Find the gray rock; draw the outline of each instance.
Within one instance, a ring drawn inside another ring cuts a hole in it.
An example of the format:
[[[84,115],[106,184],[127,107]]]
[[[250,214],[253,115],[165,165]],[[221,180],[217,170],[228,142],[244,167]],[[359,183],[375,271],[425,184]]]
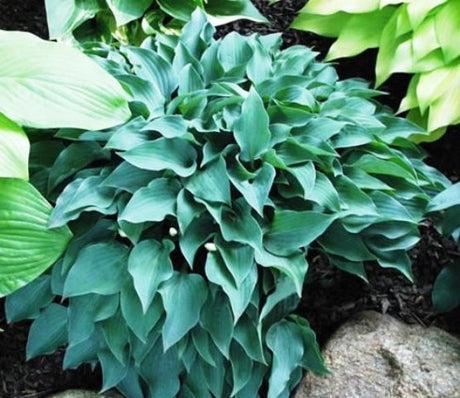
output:
[[[45,398],[124,398],[120,394],[113,392],[109,391],[102,394],[98,394],[98,393],[94,391],[82,390],[69,390],[49,396]]]
[[[425,328],[418,325],[407,325],[389,316],[370,311],[361,313],[354,319],[343,325],[332,337],[323,351],[326,364],[333,374],[323,379],[307,373],[293,398],[460,398],[460,339],[436,327]]]

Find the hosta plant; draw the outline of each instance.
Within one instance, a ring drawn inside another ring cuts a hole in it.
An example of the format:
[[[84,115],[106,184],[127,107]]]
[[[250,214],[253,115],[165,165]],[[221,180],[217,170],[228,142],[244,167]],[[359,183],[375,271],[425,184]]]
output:
[[[304,368],[320,375],[326,372],[309,322],[294,313],[302,293],[310,249],[323,254],[334,266],[365,279],[364,261],[398,269],[410,279],[412,275],[407,250],[419,241],[418,225],[432,196],[450,185],[446,179],[423,162],[423,152],[407,138],[423,130],[372,100],[377,93],[361,80],[338,81],[334,67],[315,61],[315,53],[302,45],[280,50],[281,35],[243,37],[233,32],[219,41],[212,38],[213,29],[201,11],[196,11],[180,37],[160,34],[144,42],[142,47],[125,46],[118,50],[103,44],[88,44],[85,51],[115,76],[131,95],[132,120],[120,126],[102,130],[60,129],[33,143],[30,154],[35,161],[30,180],[55,206],[49,227],[69,226],[75,237],[52,271],[7,298],[6,308],[8,320],[33,319],[27,347],[27,358],[50,353],[65,345],[64,368],[74,368],[85,362],[102,365],[103,391],[114,386],[130,398],[155,397],[287,397],[300,380]]]
[[[67,226],[47,228],[52,207],[29,181],[29,156],[30,146],[28,134],[23,127],[45,128],[50,127],[105,128],[125,122],[130,116],[127,99],[128,95],[114,78],[80,52],[55,43],[47,42],[27,33],[0,31],[0,246],[0,297],[10,293],[34,279],[42,273],[60,257],[71,237],[71,233]],[[31,169],[34,161],[47,163],[50,154],[46,150],[37,158],[32,160]]]
[[[241,19],[247,19],[259,22],[266,22],[265,18],[259,13],[250,0],[107,0],[45,0],[48,26],[51,39],[87,41],[102,40],[106,42],[119,41],[123,43],[138,44],[147,36],[161,31],[166,32],[179,32],[185,22],[189,20],[192,13],[196,7],[201,7],[206,13],[215,26]]]
[[[330,49],[327,58],[329,60],[356,55],[369,48],[378,48],[376,67],[376,84],[380,86],[392,73],[409,73],[413,74],[406,96],[401,102],[400,111],[410,111],[408,117],[432,132],[429,136],[414,135],[414,140],[427,141],[438,139],[445,131],[447,126],[460,123],[460,47],[457,42],[460,32],[460,0],[435,0],[431,1],[409,0],[374,0],[370,1],[310,0],[300,12],[291,26],[297,29],[306,30],[337,39]]]
[[[459,241],[460,235],[460,183],[457,182],[446,189],[437,195],[428,203],[427,210],[436,221],[441,233],[446,236],[452,236],[459,249],[460,247]],[[437,278],[433,287],[432,300],[435,308],[440,312],[448,312],[460,306],[460,259],[457,259],[443,268]]]

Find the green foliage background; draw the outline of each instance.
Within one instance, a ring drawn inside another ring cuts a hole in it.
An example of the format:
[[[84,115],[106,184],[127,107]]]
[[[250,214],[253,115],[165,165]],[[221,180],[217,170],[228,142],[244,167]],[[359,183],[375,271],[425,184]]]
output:
[[[460,30],[460,0],[436,0],[430,1],[408,0],[375,0],[369,1],[309,0],[293,23],[291,27],[312,32],[337,39],[330,49],[326,59],[329,60],[356,55],[369,48],[379,48],[376,66],[376,85],[381,85],[392,73],[409,73],[413,74],[406,96],[401,102],[400,111],[410,111],[408,117],[431,132],[429,136],[414,135],[413,139],[417,141],[432,141],[438,139],[445,131],[447,126],[460,123],[460,47],[458,41]]]

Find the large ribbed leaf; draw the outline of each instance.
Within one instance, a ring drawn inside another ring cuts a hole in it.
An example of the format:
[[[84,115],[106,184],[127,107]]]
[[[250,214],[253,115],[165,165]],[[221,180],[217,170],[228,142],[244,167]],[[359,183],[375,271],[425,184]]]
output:
[[[24,131],[17,124],[10,120],[0,113],[0,178],[4,177],[28,179],[28,171],[29,141]]]
[[[47,228],[52,208],[49,204],[34,187],[25,181],[16,179],[0,179],[0,297],[8,294],[31,281],[37,277],[56,261],[64,250],[72,235],[67,227],[52,229]]]
[[[0,93],[0,112],[22,125],[41,128],[68,127],[91,129],[103,129],[125,122],[130,116],[127,100],[128,96],[115,79],[95,63],[77,50],[57,43],[44,41],[29,33],[0,31]]]

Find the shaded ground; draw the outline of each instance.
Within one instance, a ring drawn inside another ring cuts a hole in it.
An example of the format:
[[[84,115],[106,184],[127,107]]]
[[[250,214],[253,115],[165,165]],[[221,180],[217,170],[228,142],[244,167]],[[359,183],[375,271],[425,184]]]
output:
[[[454,322],[459,319],[459,311],[441,317],[431,309],[431,292],[434,279],[445,264],[460,256],[452,242],[441,238],[428,223],[422,229],[423,239],[411,253],[414,265],[415,284],[411,284],[399,272],[368,265],[369,285],[354,276],[329,268],[319,256],[313,256],[310,262],[313,271],[310,282],[305,285],[304,298],[298,311],[310,321],[318,336],[319,341],[323,343],[339,324],[355,313],[367,309],[388,313],[408,323],[419,323],[423,325],[436,325],[454,333],[460,333],[460,326]],[[24,322],[11,326],[6,325],[2,309],[0,309],[0,327],[6,330],[0,334],[0,397],[11,398],[42,397],[51,392],[71,388],[97,388],[100,384],[100,374],[91,372],[90,368],[82,368],[77,371],[65,372],[61,370],[62,355],[59,353],[25,362],[25,347],[27,336],[28,323]],[[290,30],[288,27],[298,9],[302,7],[306,0],[284,0],[270,7],[265,0],[255,2],[272,23],[265,25],[242,21],[220,28],[218,34],[222,35],[232,30],[245,34],[259,32],[263,34],[283,31],[284,45],[304,44],[314,48],[324,56],[332,41],[308,33]],[[0,0],[0,29],[30,31],[46,39],[47,33],[43,0]],[[430,157],[428,161],[456,182],[460,177],[460,128],[452,128],[438,143],[425,145]],[[373,81],[373,68],[376,52],[371,50],[355,58],[343,60],[336,66],[341,78],[360,77]],[[392,77],[381,89],[393,93],[379,100],[396,109],[399,101],[404,95],[409,80],[407,76],[398,75]],[[4,303],[0,299],[0,308]]]

